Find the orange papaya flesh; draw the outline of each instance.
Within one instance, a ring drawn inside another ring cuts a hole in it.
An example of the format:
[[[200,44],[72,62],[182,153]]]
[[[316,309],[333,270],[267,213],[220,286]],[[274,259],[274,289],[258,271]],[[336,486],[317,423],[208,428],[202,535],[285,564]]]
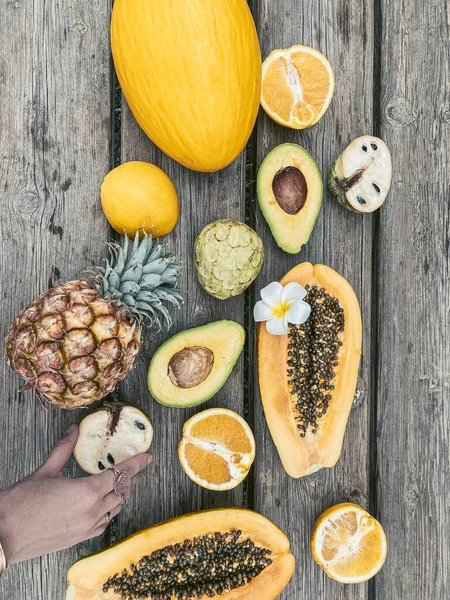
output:
[[[126,597],[162,597],[172,600],[177,599],[177,592],[184,592],[183,598],[200,598],[204,600],[225,594],[228,600],[271,600],[279,595],[290,580],[295,568],[295,560],[290,551],[289,540],[275,525],[259,514],[245,509],[218,509],[183,516],[139,532],[103,551],[78,561],[69,570],[66,600],[119,600],[123,596],[108,583],[119,577],[128,587]],[[132,578],[132,573],[143,569],[149,581],[142,589]],[[167,578],[172,579],[171,585],[167,589]],[[185,560],[185,565],[180,567],[179,560]],[[204,581],[207,573],[209,582]]]
[[[297,394],[292,392],[292,371],[288,374],[289,336],[268,334],[265,323],[260,324],[258,334],[258,362],[259,382],[264,411],[271,434],[285,469],[290,476],[297,478],[310,474],[324,467],[333,467],[340,457],[346,426],[356,389],[362,344],[362,323],[359,303],[355,293],[351,286],[344,278],[331,268],[320,264],[301,263],[286,274],[281,281],[282,286],[294,281],[305,287],[323,289],[325,293],[338,300],[344,316],[344,325],[338,336],[340,345],[337,357],[338,366],[333,366],[332,389],[328,389],[324,392],[329,398],[325,413],[317,419],[317,427],[308,426],[306,432],[298,427],[302,423]],[[304,379],[300,371],[300,387],[311,385],[310,381]]]

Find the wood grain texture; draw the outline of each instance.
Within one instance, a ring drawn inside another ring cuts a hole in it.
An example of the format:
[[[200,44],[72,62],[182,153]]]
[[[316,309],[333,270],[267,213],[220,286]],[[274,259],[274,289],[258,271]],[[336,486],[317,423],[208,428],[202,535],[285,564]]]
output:
[[[336,95],[321,123],[301,133],[279,127],[261,112],[252,141],[253,164],[247,166],[245,154],[219,174],[193,174],[165,156],[145,137],[124,103],[115,146],[119,161],[146,160],[160,165],[173,179],[181,198],[181,221],[166,242],[184,263],[182,286],[187,299],[169,335],[148,331],[136,368],[121,385],[116,396],[145,408],[155,425],[154,462],[140,479],[136,491],[105,538],[82,544],[73,549],[12,567],[0,582],[0,598],[19,600],[63,599],[68,565],[105,544],[159,521],[194,510],[223,506],[250,506],[272,520],[289,535],[298,564],[294,578],[279,599],[316,598],[320,600],[446,600],[450,572],[449,517],[450,343],[449,338],[450,202],[449,8],[448,3],[338,0],[252,0],[264,57],[273,49],[303,42],[326,53],[336,72]],[[0,230],[0,337],[3,341],[14,316],[40,293],[56,283],[78,277],[87,266],[101,262],[110,233],[100,207],[98,193],[101,180],[110,167],[111,117],[111,67],[109,51],[110,0],[98,2],[59,0],[2,0],[0,10],[0,96],[3,100],[0,133],[0,184],[2,188]],[[260,288],[303,260],[328,264],[350,280],[360,300],[364,325],[363,355],[357,392],[338,466],[297,481],[286,476],[267,428],[257,388],[254,326],[250,324],[248,347],[223,389],[206,405],[188,410],[169,409],[152,400],[147,389],[147,368],[153,352],[168,336],[182,329],[225,317],[244,323]],[[252,184],[261,161],[277,143],[298,142],[316,157],[325,179],[332,162],[353,138],[373,131],[390,145],[394,162],[393,187],[386,203],[377,215],[355,215],[340,207],[325,193],[323,207],[310,242],[297,257],[279,251],[256,203]],[[184,421],[193,414],[210,406],[226,406],[248,416],[257,438],[257,459],[249,481],[232,492],[214,493],[203,490],[186,478],[179,464],[176,450]],[[386,528],[390,548],[385,569],[368,585],[342,586],[327,578],[310,556],[309,537],[315,518],[326,508],[345,499],[371,507]],[[246,295],[224,302],[211,298],[199,286],[191,259],[194,239],[204,225],[220,218],[246,219],[264,239],[266,262],[254,288]],[[70,422],[82,420],[84,412],[42,411],[32,393],[18,394],[20,382],[3,359],[1,366],[2,417],[0,421],[0,489],[35,469]],[[246,186],[253,189],[252,201],[245,203]],[[81,475],[73,463],[69,473]]]
[[[6,333],[16,314],[39,294],[56,283],[80,276],[85,268],[102,260],[105,250],[104,245],[109,233],[99,202],[99,184],[109,165],[110,113],[110,66],[108,33],[110,2],[93,3],[87,0],[46,2],[42,0],[1,1],[0,38],[0,92],[2,100],[2,125],[0,129],[0,180],[2,188],[0,230],[0,285],[1,289],[0,322],[1,354]],[[2,359],[1,363],[0,488],[5,487],[34,470],[45,458],[50,448],[59,438],[69,423],[81,420],[82,411],[71,413],[52,407],[45,413],[31,392],[19,395],[20,380]],[[12,567],[0,582],[0,597],[5,599],[44,600],[62,598],[64,594],[66,570],[77,557],[96,550],[101,542],[97,540],[68,551]]]
[[[160,405],[150,396],[147,386],[147,370],[152,355],[161,343],[180,330],[224,318],[232,319],[243,324],[244,312],[244,295],[225,301],[217,300],[207,294],[200,286],[193,263],[193,247],[196,236],[206,224],[219,219],[244,220],[245,202],[245,154],[241,155],[230,167],[218,173],[203,174],[190,171],[169,158],[156,148],[139,128],[124,101],[122,117],[122,162],[130,160],[144,160],[158,165],[172,178],[179,194],[181,209],[180,220],[173,233],[165,238],[170,248],[180,259],[184,266],[181,287],[186,300],[169,333],[156,335],[150,331],[146,332],[144,347],[138,359],[136,368],[121,386],[121,400],[136,400],[150,414],[155,426],[155,441],[152,448],[154,463],[141,478],[138,489],[119,518],[119,529],[122,536],[142,528],[187,512],[216,507],[243,506],[245,485],[229,492],[210,492],[201,488],[185,475],[178,460],[177,450],[184,422],[195,413],[214,406],[227,407],[244,415],[244,373],[242,356],[224,387],[208,403],[192,409],[175,409]]]
[[[368,585],[342,586],[329,579],[314,562],[309,547],[309,537],[315,520],[323,510],[336,503],[349,500],[365,505],[368,500],[368,468],[371,349],[371,265],[372,217],[353,214],[337,205],[326,190],[321,213],[308,245],[297,256],[290,256],[279,250],[258,207],[254,214],[258,233],[263,236],[267,259],[257,283],[257,290],[280,277],[294,265],[304,261],[327,264],[347,278],[353,286],[361,304],[364,326],[364,344],[358,391],[348,425],[341,459],[333,470],[326,469],[300,480],[291,480],[284,471],[266,425],[260,398],[256,395],[254,424],[258,447],[254,486],[254,508],[271,519],[289,536],[297,563],[296,571],[290,584],[280,596],[283,600],[314,597],[324,599],[363,599],[368,597]],[[372,2],[343,2],[307,1],[271,2],[263,1],[256,3],[256,16],[264,59],[274,48],[286,48],[296,44],[310,45],[321,51],[329,58],[336,75],[336,93],[330,108],[319,124],[308,130],[297,132],[279,126],[261,113],[254,141],[257,167],[267,153],[279,143],[291,141],[304,146],[316,159],[326,180],[331,163],[353,138],[372,131],[372,59],[373,53]]]
[[[377,442],[378,472],[377,485],[379,517],[385,526],[390,548],[386,565],[376,581],[376,598],[449,598],[450,564],[450,510],[449,448],[450,422],[449,404],[450,394],[450,253],[450,89],[449,2],[423,3],[417,0],[407,4],[384,1],[379,15],[381,48],[379,85],[380,89],[379,119],[381,136],[390,146],[394,159],[394,178],[389,200],[380,215],[378,263],[379,284],[378,333],[378,409]]]

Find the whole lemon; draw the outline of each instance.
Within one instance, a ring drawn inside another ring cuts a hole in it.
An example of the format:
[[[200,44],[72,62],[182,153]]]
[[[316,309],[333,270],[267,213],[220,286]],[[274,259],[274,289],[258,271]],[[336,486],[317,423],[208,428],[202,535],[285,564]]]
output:
[[[173,230],[179,218],[179,201],[176,189],[172,181],[165,172],[153,164],[137,161],[132,161],[123,164],[115,168],[106,175],[101,186],[101,202],[104,213],[108,221],[115,231],[123,235],[125,231],[129,237],[134,238],[136,231],[141,230],[141,238],[144,231],[156,237],[164,236]]]

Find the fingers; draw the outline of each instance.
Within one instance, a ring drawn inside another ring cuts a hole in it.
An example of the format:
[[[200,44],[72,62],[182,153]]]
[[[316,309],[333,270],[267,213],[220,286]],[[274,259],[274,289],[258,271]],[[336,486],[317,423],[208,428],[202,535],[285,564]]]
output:
[[[142,453],[144,454],[139,454],[115,466],[119,472],[126,472],[133,478],[143,470],[151,463],[153,459],[151,454],[146,453]]]
[[[124,498],[127,499],[131,496],[131,492],[132,493],[137,482],[138,477],[137,475],[132,478],[132,482],[130,487],[127,493],[124,494]]]
[[[95,529],[90,532],[82,541],[86,541],[93,538],[97,537],[101,535],[105,532],[107,525],[101,525]]]
[[[105,495],[104,502],[105,506],[114,506],[114,499],[122,501],[122,496],[117,494],[114,490]],[[133,491],[138,479],[138,474],[131,478],[131,485],[127,492],[123,495],[124,499],[128,499]]]
[[[95,525],[93,529],[94,531],[101,528],[101,527],[106,528],[110,521],[121,512],[122,506],[122,505],[119,501],[119,504],[104,513],[99,519]],[[106,513],[108,512],[110,513],[108,522],[106,522]]]
[[[117,509],[121,510],[124,501],[129,498],[137,481],[137,475],[135,475],[131,481],[131,485],[127,494],[124,494],[123,501],[121,495],[116,493],[114,490],[108,494],[102,499],[97,501],[92,512],[94,524],[101,521],[107,512],[113,513]]]
[[[89,507],[88,510],[88,523],[87,531],[89,532],[84,539],[89,539],[101,534],[106,527],[105,515],[108,511],[112,517],[116,515],[121,511],[123,504],[121,495],[110,489],[114,484],[114,477],[112,477],[112,482],[108,479],[104,478],[104,472],[100,474],[91,476],[82,479],[82,483],[85,487],[85,498]],[[126,499],[130,496],[137,482],[138,475],[137,474],[132,477],[130,486],[123,498]],[[141,470],[152,460],[149,455],[141,456],[140,466]],[[108,491],[105,493],[103,489],[106,480],[108,483]],[[124,461],[125,468],[128,469],[128,463],[131,461]],[[133,462],[136,463],[137,456],[132,458]],[[134,469],[138,470],[139,466],[134,465]],[[93,533],[94,528],[97,532]]]
[[[123,501],[122,496],[117,494],[116,492],[112,491],[104,498],[103,502],[99,503],[99,517],[96,523],[94,528],[102,527],[100,526],[106,523],[105,518],[106,513],[110,512],[110,520],[115,516],[119,514],[121,510],[123,505]],[[129,498],[136,484],[137,480],[137,476],[134,476],[128,493],[124,495],[124,499]]]
[[[77,442],[78,438],[78,426],[72,423],[66,431],[61,439],[56,444],[43,464],[38,471],[39,474],[44,474],[47,476],[53,476],[62,473],[63,469],[70,458]]]
[[[99,514],[103,514],[109,511],[110,512],[116,508],[117,506],[121,506],[122,502],[122,496],[112,491],[107,495],[101,503],[99,503],[100,511],[99,509]]]
[[[152,462],[152,456],[146,453],[139,454],[119,464],[114,467],[121,473],[128,473],[132,479]],[[110,491],[114,489],[115,481],[115,477],[114,473],[110,468],[101,473],[90,477],[90,479],[95,479],[104,495],[106,496]]]

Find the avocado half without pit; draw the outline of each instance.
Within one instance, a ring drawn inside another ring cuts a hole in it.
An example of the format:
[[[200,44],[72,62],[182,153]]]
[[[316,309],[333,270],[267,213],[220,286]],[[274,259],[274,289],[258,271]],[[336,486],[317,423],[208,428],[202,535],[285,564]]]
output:
[[[153,438],[153,429],[151,420],[143,411],[136,407],[116,402],[118,403],[106,403],[100,408],[84,418],[79,425],[79,436],[74,452],[74,458],[84,471],[91,474],[97,474],[149,449]]]
[[[321,172],[314,158],[301,146],[288,143],[277,146],[269,153],[261,165],[258,173],[257,184],[258,201],[263,214],[279,247],[288,253],[295,254],[299,252],[303,245],[307,243],[313,230],[322,204],[323,194],[323,184]]]
[[[221,389],[227,380],[243,349],[245,335],[243,327],[234,321],[222,320],[194,328],[182,331],[171,338],[158,349],[151,360],[148,373],[148,385],[150,393],[160,403],[171,407],[182,408],[198,405],[205,402]]]

